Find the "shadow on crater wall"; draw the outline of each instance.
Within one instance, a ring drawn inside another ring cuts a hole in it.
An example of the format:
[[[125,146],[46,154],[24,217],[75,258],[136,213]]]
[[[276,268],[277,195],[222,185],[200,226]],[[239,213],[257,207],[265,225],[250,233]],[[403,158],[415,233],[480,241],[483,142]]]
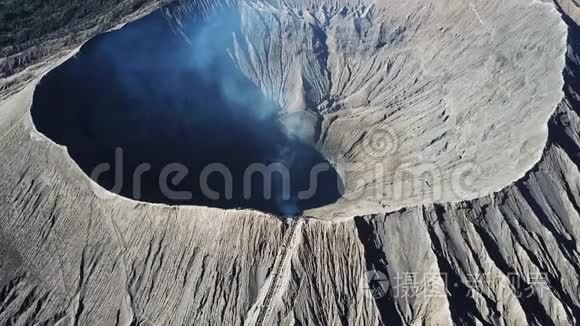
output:
[[[232,13],[212,18],[213,24],[200,23],[188,27],[190,44],[174,33],[159,13],[155,13],[117,31],[101,35],[84,45],[79,54],[48,74],[37,87],[32,112],[33,119],[38,130],[56,142],[66,146],[71,156],[83,170],[103,187],[126,197],[153,203],[202,205],[224,208],[252,208],[280,215],[298,215],[304,210],[330,204],[340,197],[342,183],[337,173],[319,153],[309,146],[285,135],[277,119],[278,107],[262,95],[261,91],[241,74],[230,58],[226,47],[239,27],[239,17]],[[272,186],[268,186],[260,173],[254,173],[249,187],[252,196],[244,195],[244,174],[253,163],[280,163],[289,169],[290,195],[284,197],[283,174],[272,172]],[[200,174],[211,163],[222,163],[231,173],[231,198],[227,198],[228,190],[223,173],[213,172],[208,178],[209,189],[219,193],[219,199],[211,198],[200,184]],[[314,166],[327,166],[329,170],[318,175],[316,192],[312,198],[298,199],[298,193],[312,186],[310,174]],[[187,175],[180,175],[176,163],[187,167]],[[267,197],[268,189],[272,192],[271,198]]]

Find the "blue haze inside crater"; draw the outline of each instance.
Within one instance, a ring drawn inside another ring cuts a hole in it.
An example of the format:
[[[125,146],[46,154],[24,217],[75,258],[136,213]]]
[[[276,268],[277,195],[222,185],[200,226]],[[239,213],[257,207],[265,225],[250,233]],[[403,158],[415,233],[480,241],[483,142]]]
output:
[[[69,153],[86,174],[90,175],[101,163],[109,163],[112,169],[95,180],[106,189],[113,190],[126,197],[148,202],[176,205],[202,205],[225,208],[252,208],[279,215],[299,215],[304,210],[333,203],[339,198],[342,186],[340,178],[333,168],[319,175],[317,191],[312,198],[298,199],[298,193],[309,188],[311,167],[328,162],[311,147],[285,134],[277,116],[280,109],[275,103],[263,95],[259,88],[247,79],[233,62],[228,52],[234,33],[239,33],[240,16],[234,11],[219,14],[206,20],[200,19],[184,26],[189,42],[172,30],[160,13],[154,13],[119,30],[101,35],[86,43],[77,55],[48,74],[37,87],[32,112],[34,122],[39,131],[58,143],[67,146]],[[252,178],[250,199],[243,196],[244,171],[253,163],[281,163],[290,170],[290,195],[283,196],[282,176],[274,172],[270,198],[265,198],[263,179],[257,174]],[[219,200],[208,198],[200,189],[199,174],[210,163],[222,163],[233,175],[232,198],[226,198],[224,178],[217,173],[210,175],[208,184],[221,195]],[[159,179],[162,169],[173,162],[187,167],[188,173],[184,179],[168,185],[171,190],[191,192],[191,198],[168,198],[159,185]],[[151,170],[142,174],[140,191],[136,195],[133,172],[143,163],[151,164]],[[115,172],[115,153],[118,148],[123,150],[122,170]],[[120,175],[123,182],[118,186]]]

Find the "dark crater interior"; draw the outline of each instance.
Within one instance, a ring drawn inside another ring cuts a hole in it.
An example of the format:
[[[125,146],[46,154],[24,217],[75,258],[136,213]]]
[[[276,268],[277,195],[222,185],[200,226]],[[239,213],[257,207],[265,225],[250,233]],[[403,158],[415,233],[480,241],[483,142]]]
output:
[[[229,56],[227,48],[240,25],[239,17],[228,13],[205,21],[194,22],[185,27],[190,41],[175,33],[160,13],[155,13],[119,30],[101,35],[86,43],[77,55],[48,74],[37,87],[31,114],[38,130],[54,141],[68,148],[69,153],[85,173],[107,190],[141,201],[174,205],[200,205],[224,208],[251,208],[279,215],[299,215],[305,210],[333,203],[340,197],[342,183],[337,173],[320,154],[311,147],[285,134],[278,120],[279,108],[242,74]],[[288,169],[290,193],[284,196],[284,174],[271,171],[271,187],[260,172],[252,174],[250,187],[252,195],[244,194],[245,171],[254,163],[280,163]],[[207,179],[209,188],[219,194],[219,199],[209,195],[200,184],[201,172],[211,163],[221,163],[231,172],[232,180],[228,184],[222,173],[211,173]],[[298,193],[311,187],[310,172],[316,164],[325,164],[330,168],[317,176],[316,192],[308,198],[299,198]],[[187,174],[179,172],[176,164],[187,167]],[[227,190],[231,183],[231,197]]]

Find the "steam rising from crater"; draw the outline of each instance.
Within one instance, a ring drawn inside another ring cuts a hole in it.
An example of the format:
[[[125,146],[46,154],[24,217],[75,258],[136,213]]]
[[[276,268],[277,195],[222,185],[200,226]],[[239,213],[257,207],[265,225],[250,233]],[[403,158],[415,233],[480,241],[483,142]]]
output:
[[[196,19],[184,26],[183,35],[177,35],[158,13],[90,42],[82,48],[79,55],[49,74],[37,90],[33,116],[39,129],[54,140],[67,146],[71,155],[88,175],[93,175],[96,168],[99,172],[97,182],[107,189],[138,200],[171,204],[190,204],[232,208],[255,208],[281,215],[298,215],[304,210],[334,202],[339,196],[340,179],[333,169],[319,176],[322,187],[311,197],[298,199],[298,193],[311,187],[310,168],[320,163],[331,167],[318,152],[293,135],[288,135],[279,121],[280,107],[265,95],[258,86],[241,73],[232,56],[232,47],[235,35],[240,33],[240,15],[234,11],[223,11],[207,19]],[[255,165],[266,167],[250,177],[251,188],[246,183],[248,169]],[[203,180],[205,171],[217,165],[228,170],[212,173]],[[270,169],[273,164],[282,165],[284,170],[280,172]],[[219,198],[208,198],[207,192],[218,192]],[[121,170],[102,168],[104,164],[114,168],[121,162]],[[176,163],[185,168],[168,170],[168,166],[174,168]]]
[[[240,2],[226,10],[202,18],[186,4],[176,3],[166,10],[179,37],[161,24],[147,26],[158,14],[103,37],[107,42],[92,42],[81,50],[85,56],[92,50],[93,64],[83,65],[70,62],[44,79],[34,106],[38,108],[46,101],[54,106],[80,107],[87,104],[108,108],[112,104],[101,95],[111,93],[121,117],[113,119],[96,109],[59,113],[70,121],[51,122],[51,110],[33,110],[43,133],[68,146],[79,165],[89,167],[111,152],[111,146],[139,145],[140,149],[131,154],[133,167],[149,157],[164,157],[156,168],[184,157],[195,162],[198,172],[203,165],[223,158],[218,148],[227,148],[227,161],[238,167],[253,163],[290,162],[303,180],[316,162],[331,163],[334,180],[338,179],[335,167],[346,184],[343,198],[335,191],[307,204],[299,200],[298,207],[320,216],[382,211],[420,204],[471,199],[499,190],[523,175],[539,158],[547,137],[546,122],[561,98],[565,27],[552,12],[555,8],[536,3],[534,8],[516,1],[459,3],[453,6],[417,1],[363,1],[353,4],[317,2],[312,3]],[[89,80],[91,92],[80,89],[84,101],[47,95],[64,93],[63,77],[74,79],[75,68],[86,74],[68,89],[81,88]],[[295,196],[283,201],[279,196],[265,206],[290,207],[264,210],[294,211]],[[75,118],[90,124],[89,133],[77,129],[75,138],[63,136],[63,126],[81,125]],[[527,22],[551,17],[545,26],[530,26]],[[506,12],[520,12],[509,22],[501,16]],[[223,207],[249,206],[236,201]],[[144,200],[159,202],[158,193]],[[98,144],[95,150],[81,144]],[[65,70],[61,80],[53,75]],[[202,200],[195,204],[216,205]],[[98,60],[100,72],[93,69]],[[155,151],[146,148],[155,143]],[[148,55],[134,55],[138,50]]]

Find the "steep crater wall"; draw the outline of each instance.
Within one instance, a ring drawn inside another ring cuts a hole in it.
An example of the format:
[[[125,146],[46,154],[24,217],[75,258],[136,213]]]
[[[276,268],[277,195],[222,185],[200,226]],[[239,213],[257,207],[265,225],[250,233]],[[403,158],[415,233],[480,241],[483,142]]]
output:
[[[565,48],[565,28],[553,6],[539,2],[525,4],[514,1],[433,3],[418,1],[403,4],[394,1],[347,4],[339,2],[288,5],[274,1],[252,2],[242,1],[231,6],[239,17],[240,30],[232,35],[228,49],[231,58],[249,81],[279,107],[278,114],[288,133],[315,148],[335,169],[344,183],[345,193],[337,202],[306,210],[307,214],[333,218],[435,202],[448,202],[477,198],[501,189],[524,175],[540,158],[547,136],[546,122],[562,98],[562,71]],[[200,19],[187,1],[162,9],[172,22],[175,30],[191,41],[191,22]],[[547,20],[541,27],[530,23],[538,19]]]
[[[519,178],[539,160],[547,137],[547,120],[562,98],[565,39],[565,27],[552,5],[538,2],[529,5],[514,1],[433,3],[425,1],[404,2],[385,1],[380,3],[368,2],[357,5],[316,5],[310,6],[243,4],[246,38],[237,41],[236,56],[242,68],[288,112],[301,111],[315,112],[321,122],[321,132],[316,145],[342,172],[347,191],[344,200],[326,212],[357,206],[395,208],[423,203],[454,201],[475,198],[500,189]],[[538,19],[547,20],[549,28],[530,25]]]
[[[119,30],[98,37],[84,45],[77,55],[49,73],[36,88],[31,114],[38,131],[67,148],[69,154],[86,174],[108,191],[140,201],[173,205],[198,205],[225,208],[251,208],[284,216],[300,215],[304,210],[327,205],[336,201],[340,194],[342,183],[336,171],[315,149],[288,133],[278,118],[280,108],[261,93],[259,89],[242,74],[228,55],[227,45],[231,43],[232,34],[239,30],[239,15],[228,11],[198,20],[191,24],[188,34],[195,41],[187,42],[173,31],[159,12],[142,19]],[[318,166],[321,171],[315,175],[310,172]]]

